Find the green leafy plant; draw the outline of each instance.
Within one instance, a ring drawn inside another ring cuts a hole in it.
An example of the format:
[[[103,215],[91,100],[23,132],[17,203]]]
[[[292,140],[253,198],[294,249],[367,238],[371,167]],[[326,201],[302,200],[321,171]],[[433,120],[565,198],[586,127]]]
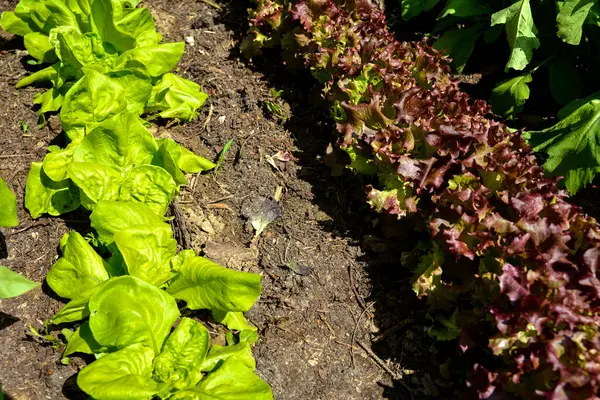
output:
[[[45,214],[59,215],[82,206],[91,211],[90,220],[94,232],[87,239],[73,230],[60,240],[61,256],[48,272],[47,283],[56,294],[69,300],[51,320],[54,325],[72,324],[73,329],[62,328],[61,332],[67,340],[62,361],[67,364],[71,355],[77,353],[93,354],[97,360],[82,370],[76,380],[81,389],[97,400],[223,398],[272,399],[271,388],[253,373],[255,365],[250,346],[258,337],[243,315],[255,302],[261,292],[260,275],[229,270],[187,250],[178,253],[172,230],[164,216],[170,203],[188,181],[185,174],[210,170],[216,166],[212,162],[191,152],[170,139],[155,139],[148,129],[148,120],[160,117],[187,121],[194,118],[207,97],[197,84],[170,73],[183,54],[183,43],[161,44],[151,14],[134,0],[21,0],[13,12],[3,12],[0,24],[7,31],[24,36],[25,47],[38,64],[53,64],[20,80],[18,87],[50,81],[52,88],[35,99],[42,113],[60,111],[60,119],[68,143],[66,147],[51,146],[43,161],[32,164],[26,185],[25,206],[35,219]],[[206,329],[198,322],[180,317],[178,299],[190,310],[206,309],[230,329],[239,331],[237,340],[230,331],[228,347],[210,346]]]
[[[479,73],[478,69],[488,66],[480,60],[488,54],[493,61],[498,57],[490,52],[493,45],[495,54],[505,55],[507,59],[504,72],[493,73],[484,79],[493,86],[490,98],[493,113],[509,119],[519,118],[530,109],[539,109],[538,103],[543,102],[546,106],[544,112],[551,118],[554,110],[589,95],[600,88],[600,82],[594,71],[600,67],[596,54],[600,49],[598,45],[600,36],[600,3],[594,0],[545,1],[541,0],[496,0],[492,1],[470,0],[429,1],[426,7],[418,7],[413,0],[399,0],[401,4],[401,20],[408,21],[414,18],[427,26],[431,36],[436,37],[433,45],[436,49],[446,52],[452,59],[451,65],[456,73],[470,72]],[[561,129],[562,135],[572,142],[581,138],[581,130],[568,122],[592,116],[588,113],[579,115],[567,120],[561,118],[557,125],[542,131],[537,131],[530,133],[537,138],[533,145],[537,151],[548,153],[553,158],[544,165],[549,176],[566,176],[565,184],[569,192],[573,194],[591,182],[600,166],[593,154],[578,152],[579,163],[558,160],[554,155],[565,149],[552,139],[547,138],[545,146],[540,145],[540,132],[553,132]],[[582,141],[588,144],[599,133],[593,119],[587,119],[590,126]],[[531,88],[534,84],[536,94],[535,100],[531,99]]]
[[[200,91],[199,85],[169,73],[177,64],[184,52],[184,43],[161,43],[162,37],[156,30],[153,17],[147,8],[135,8],[137,1],[103,0],[83,1],[45,0],[39,1],[21,0],[13,11],[7,11],[2,14],[0,25],[4,30],[24,37],[25,48],[38,64],[52,64],[24,78],[18,83],[17,88],[50,81],[52,88],[35,99],[35,103],[40,105],[40,113],[58,111],[65,103],[67,93],[90,70],[115,78],[117,85],[128,90],[130,110],[145,111],[166,118],[190,120],[196,117],[196,112],[206,99],[206,95]],[[116,87],[99,98],[98,106],[106,108],[98,111],[109,112],[109,108],[119,107],[113,101]],[[87,114],[90,110],[83,106],[79,115]],[[96,119],[94,113],[84,119]]]
[[[12,271],[6,267],[0,265],[0,299],[16,297],[40,285],[31,281]],[[13,227],[19,224],[16,208],[16,198],[4,180],[0,176],[0,227]]]

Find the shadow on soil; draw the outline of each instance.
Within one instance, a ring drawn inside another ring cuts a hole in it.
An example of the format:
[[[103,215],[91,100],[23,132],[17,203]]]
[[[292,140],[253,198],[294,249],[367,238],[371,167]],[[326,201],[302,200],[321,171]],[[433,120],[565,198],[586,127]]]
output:
[[[428,398],[454,398],[455,385],[441,376],[440,367],[457,349],[452,341],[444,347],[434,343],[425,333],[427,324],[426,305],[415,297],[410,284],[411,271],[401,265],[402,253],[413,249],[419,240],[427,239],[426,235],[417,231],[415,221],[390,218],[373,212],[367,204],[364,187],[367,183],[346,170],[339,176],[332,176],[332,170],[321,161],[328,144],[336,140],[334,127],[313,78],[306,72],[291,72],[281,64],[281,57],[276,51],[246,63],[248,67],[264,74],[271,86],[282,91],[281,98],[290,105],[291,114],[284,127],[291,132],[300,151],[294,154],[301,168],[299,177],[311,184],[316,205],[331,217],[333,221],[321,223],[323,229],[335,235],[349,238],[363,250],[359,260],[368,276],[371,286],[371,292],[359,300],[368,308],[371,303],[374,311],[372,319],[380,332],[371,337],[372,350],[383,360],[391,360],[398,372],[405,372],[404,378],[395,381],[393,387],[384,387],[384,397],[389,399]],[[247,27],[247,10],[252,4],[245,2],[232,2],[219,16],[218,21],[234,31],[238,39],[243,38]],[[232,50],[231,58],[242,58],[237,47]]]

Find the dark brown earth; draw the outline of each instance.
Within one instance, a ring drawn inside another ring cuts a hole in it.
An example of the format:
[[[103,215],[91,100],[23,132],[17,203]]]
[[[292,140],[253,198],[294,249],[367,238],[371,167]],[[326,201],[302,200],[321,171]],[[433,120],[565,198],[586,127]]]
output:
[[[334,132],[321,108],[318,93],[307,76],[293,75],[281,67],[277,55],[248,62],[239,57],[238,46],[244,32],[247,3],[238,1],[214,7],[211,2],[154,0],[141,4],[150,8],[166,41],[187,41],[187,49],[178,73],[199,83],[210,96],[197,121],[183,125],[154,127],[156,136],[169,136],[205,156],[215,160],[229,139],[234,141],[219,172],[194,177],[179,199],[184,225],[177,227],[188,233],[192,249],[230,267],[263,274],[263,295],[247,316],[259,329],[261,339],[254,349],[259,375],[272,385],[275,399],[338,400],[460,398],[442,372],[446,355],[454,351],[452,344],[434,346],[424,330],[427,323],[424,305],[416,300],[410,288],[408,272],[400,265],[401,252],[412,248],[419,235],[409,222],[390,221],[373,213],[364,205],[363,182],[346,172],[334,177],[321,158]],[[44,128],[36,127],[37,115],[32,105],[37,89],[15,90],[14,84],[28,72],[22,41],[0,31],[0,173],[17,195],[21,226],[0,233],[0,263],[40,283],[55,260],[60,237],[70,229],[89,230],[86,214],[75,212],[59,218],[42,218],[34,222],[23,208],[24,187],[30,163],[42,159],[50,142],[61,142],[59,119],[52,117]],[[62,304],[45,285],[19,298],[0,301],[0,383],[8,399],[85,399],[73,380],[85,361],[75,357],[68,367],[60,363],[60,346],[31,335],[29,325],[39,330]],[[242,205],[259,197],[274,198],[279,191],[284,214],[254,243],[252,229],[242,215]],[[267,110],[268,100],[281,107],[282,115],[276,116]],[[0,0],[0,11],[13,9],[17,1]],[[277,160],[277,152],[289,152],[292,160],[285,162]],[[222,334],[218,325],[213,326],[216,341]],[[306,267],[301,275],[288,267]],[[281,98],[275,98],[271,90],[282,90]]]

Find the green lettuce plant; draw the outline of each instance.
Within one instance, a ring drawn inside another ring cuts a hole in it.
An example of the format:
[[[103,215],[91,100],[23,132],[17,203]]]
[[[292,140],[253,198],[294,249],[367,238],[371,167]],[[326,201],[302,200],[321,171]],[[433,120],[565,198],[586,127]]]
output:
[[[63,353],[64,363],[75,353],[93,354],[97,360],[82,370],[76,380],[81,389],[96,400],[149,399],[273,399],[270,387],[254,374],[255,365],[250,346],[257,338],[256,329],[243,317],[261,293],[260,275],[230,270],[185,250],[178,253],[171,227],[164,216],[171,201],[188,182],[185,174],[211,170],[215,165],[169,139],[157,139],[150,133],[148,120],[159,117],[187,121],[195,118],[206,97],[199,85],[170,73],[183,55],[183,43],[162,43],[149,10],[135,7],[138,1],[98,0],[21,0],[14,11],[1,14],[0,27],[23,37],[26,48],[37,63],[51,65],[21,80],[18,87],[50,81],[52,88],[35,99],[42,113],[60,111],[60,119],[68,144],[63,148],[52,145],[43,161],[32,164],[26,185],[25,206],[35,219],[45,214],[56,216],[82,206],[91,212],[92,235],[86,239],[73,230],[60,241],[61,256],[48,272],[47,283],[56,294],[69,300],[51,320],[54,325],[70,324],[74,329],[61,330],[68,342]],[[228,333],[228,346],[209,345],[208,331],[198,322],[180,316],[178,301],[190,310],[209,309],[216,320],[239,334]]]
[[[0,299],[5,298],[10,298],[18,296],[40,285],[31,281],[12,271],[4,266],[0,266]],[[0,227],[13,227],[19,224],[16,208],[16,198],[4,180],[0,176]]]

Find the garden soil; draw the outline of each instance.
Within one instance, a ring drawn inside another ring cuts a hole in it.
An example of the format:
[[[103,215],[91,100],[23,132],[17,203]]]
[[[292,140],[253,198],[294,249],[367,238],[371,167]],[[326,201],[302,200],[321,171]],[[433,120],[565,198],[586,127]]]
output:
[[[346,171],[334,171],[325,164],[325,152],[334,131],[310,77],[292,73],[280,65],[277,53],[249,61],[240,56],[238,48],[245,30],[248,2],[235,1],[227,4],[196,0],[169,1],[155,0],[141,3],[152,11],[165,41],[186,41],[186,53],[176,73],[201,84],[210,97],[195,121],[187,124],[155,124],[152,129],[155,136],[170,137],[209,159],[216,160],[229,140],[234,140],[219,171],[192,177],[179,198],[174,225],[180,243],[228,267],[263,274],[263,295],[247,316],[258,328],[261,337],[254,349],[258,374],[272,385],[276,400],[339,400],[455,398],[443,352],[427,337],[425,305],[418,301],[410,288],[410,273],[401,266],[401,251],[411,249],[419,235],[410,222],[392,221],[371,212],[364,202],[364,183]],[[89,232],[89,216],[80,210],[57,218],[31,219],[22,203],[30,162],[42,160],[50,144],[65,144],[58,117],[52,115],[41,128],[32,102],[39,88],[14,89],[17,81],[31,72],[21,39],[2,32],[0,36],[0,174],[17,195],[20,225],[0,232],[0,263],[40,283],[58,257],[59,239],[71,229]],[[86,399],[76,386],[76,374],[90,359],[73,357],[69,365],[61,363],[61,342],[36,335],[63,303],[45,284],[19,298],[0,300],[0,384],[7,400]],[[269,198],[278,200],[284,216],[273,222],[257,240],[241,209],[247,204]],[[224,329],[202,313],[186,313],[207,323],[214,342],[224,341]],[[0,11],[13,9],[17,1],[0,0]],[[47,333],[61,339],[60,329],[49,327]]]

